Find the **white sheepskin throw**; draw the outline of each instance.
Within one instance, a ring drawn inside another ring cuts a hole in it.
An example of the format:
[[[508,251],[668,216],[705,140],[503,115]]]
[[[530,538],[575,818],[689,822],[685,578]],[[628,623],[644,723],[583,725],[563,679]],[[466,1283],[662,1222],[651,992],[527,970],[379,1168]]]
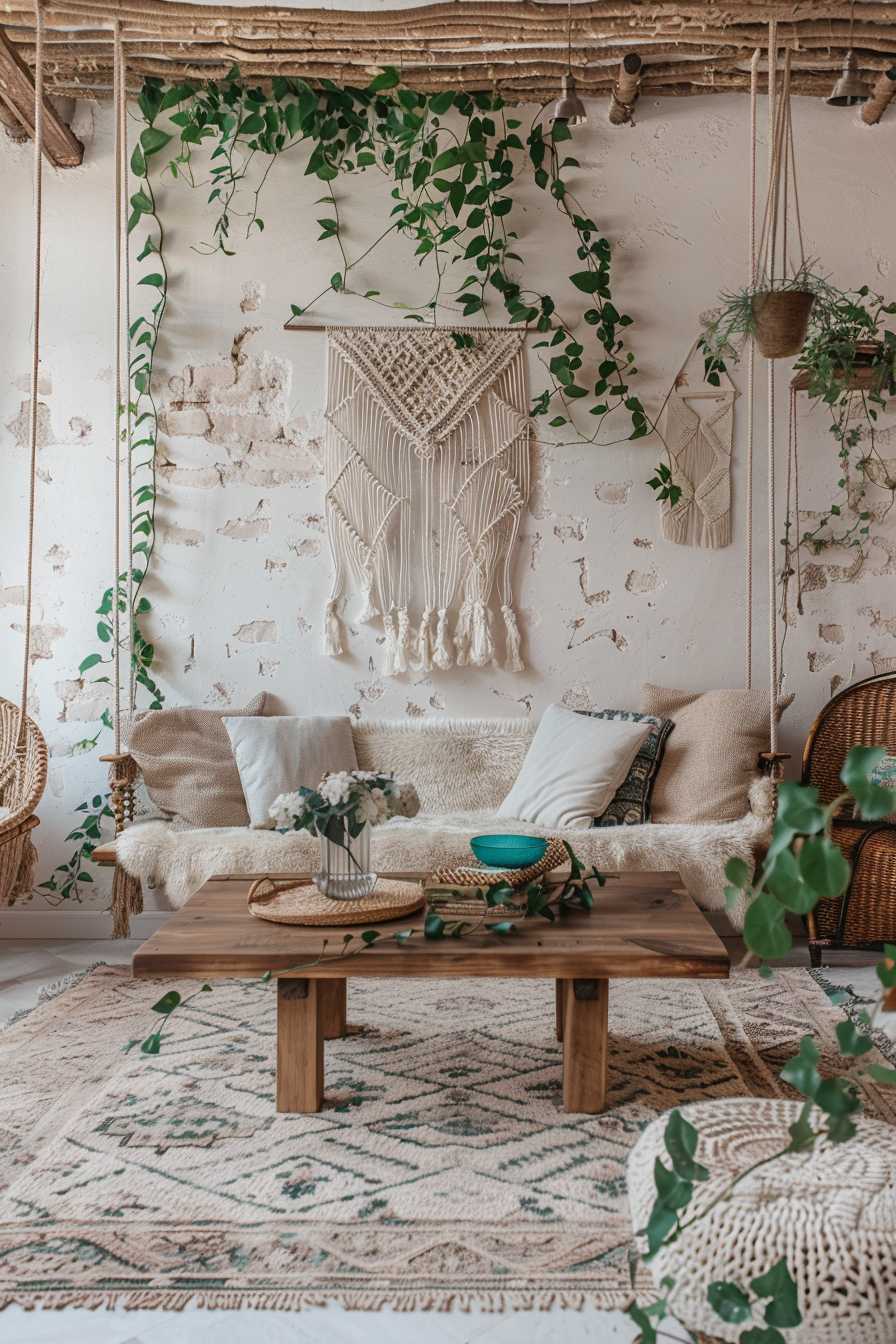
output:
[[[731,857],[741,857],[752,870],[756,851],[770,843],[773,791],[768,780],[755,780],[751,790],[752,811],[739,821],[721,824],[652,824],[551,832],[568,840],[581,860],[603,871],[676,871],[701,909],[725,911],[725,866]],[[194,892],[213,876],[317,871],[320,854],[319,840],[305,832],[280,833],[239,829],[177,831],[158,821],[128,827],[117,840],[117,858],[127,872],[164,889],[172,906],[179,909]],[[469,841],[475,835],[512,828],[519,833],[545,835],[549,832],[527,823],[496,816],[492,809],[420,813],[416,818],[395,818],[372,831],[372,860],[378,871],[421,872],[469,860]],[[745,910],[739,906],[729,913],[734,926],[741,929]],[[417,743],[425,742],[426,734],[416,734]]]

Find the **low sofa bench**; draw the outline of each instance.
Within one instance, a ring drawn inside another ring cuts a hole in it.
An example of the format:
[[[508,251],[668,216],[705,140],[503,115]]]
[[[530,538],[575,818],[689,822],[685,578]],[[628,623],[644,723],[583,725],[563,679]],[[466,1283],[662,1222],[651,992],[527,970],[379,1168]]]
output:
[[[735,855],[751,866],[769,843],[774,809],[774,786],[755,769],[741,781],[743,813],[729,820],[596,826],[589,829],[548,830],[496,814],[514,783],[531,744],[537,725],[528,720],[436,718],[404,721],[373,720],[354,723],[351,728],[359,769],[387,770],[416,786],[422,809],[415,818],[395,817],[372,830],[372,855],[375,868],[384,872],[427,871],[468,859],[470,838],[491,831],[558,835],[570,843],[580,860],[603,871],[677,871],[698,905],[705,910],[725,911],[725,864]],[[316,871],[320,853],[318,839],[304,831],[281,832],[243,827],[179,828],[177,821],[138,820],[117,836],[116,862],[131,878],[158,889],[163,901],[178,909],[212,876]],[[667,784],[675,784],[675,772],[687,773],[680,746],[678,756],[667,751]],[[737,928],[742,925],[744,910],[736,908],[728,914]],[[754,691],[723,694],[758,695]]]

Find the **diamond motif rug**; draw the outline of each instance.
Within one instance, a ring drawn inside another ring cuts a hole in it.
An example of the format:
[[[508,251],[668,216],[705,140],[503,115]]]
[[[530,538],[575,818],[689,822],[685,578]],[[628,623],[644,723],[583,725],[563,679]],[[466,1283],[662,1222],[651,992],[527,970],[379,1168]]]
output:
[[[561,1048],[554,1037],[554,988],[549,980],[356,980],[349,984],[349,1019],[361,1028],[326,1047],[326,1110],[315,1116],[278,1115],[274,1109],[275,989],[256,982],[221,981],[174,1017],[159,1057],[121,1050],[159,1024],[149,1007],[173,982],[133,981],[127,969],[104,966],[0,1035],[0,1305],[182,1307],[189,1301],[209,1306],[289,1308],[332,1300],[354,1307],[487,1307],[620,1306],[630,1297],[626,1156],[648,1122],[674,1105],[711,1097],[792,1095],[776,1074],[810,1031],[833,1067],[839,1013],[805,971],[784,970],[769,984],[752,972],[736,972],[729,982],[617,981],[610,985],[610,1109],[601,1116],[566,1115],[561,1108]],[[896,1108],[885,1087],[865,1097],[868,1113],[895,1122]]]

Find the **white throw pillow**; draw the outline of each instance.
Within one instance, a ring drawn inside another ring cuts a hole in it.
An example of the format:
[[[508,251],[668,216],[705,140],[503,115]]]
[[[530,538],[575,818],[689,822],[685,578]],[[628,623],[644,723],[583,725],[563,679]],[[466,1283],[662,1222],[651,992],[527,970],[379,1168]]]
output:
[[[268,815],[269,806],[279,794],[296,791],[301,786],[316,788],[325,773],[357,769],[357,762],[349,717],[303,717],[277,716],[245,718],[224,717],[223,722],[228,732],[236,761],[252,829],[271,829],[275,823]]]
[[[550,829],[561,828],[587,829],[604,810],[625,778],[636,755],[650,731],[650,724],[586,718],[558,705],[550,705],[542,718],[516,782],[498,810],[498,815],[518,819]]]

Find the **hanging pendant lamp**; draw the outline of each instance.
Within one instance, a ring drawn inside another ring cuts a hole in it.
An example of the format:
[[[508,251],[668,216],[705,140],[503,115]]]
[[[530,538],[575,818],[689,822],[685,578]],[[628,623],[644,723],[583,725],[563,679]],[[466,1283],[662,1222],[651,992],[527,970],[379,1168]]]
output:
[[[568,0],[567,33],[568,52],[567,71],[562,77],[561,95],[554,107],[552,120],[564,122],[571,127],[587,123],[587,112],[577,93],[575,79],[571,70],[571,0]]]
[[[871,96],[871,90],[859,75],[857,62],[853,47],[853,35],[855,0],[852,0],[850,11],[849,46],[843,64],[841,74],[835,84],[831,94],[825,101],[831,106],[851,106],[867,102]]]

